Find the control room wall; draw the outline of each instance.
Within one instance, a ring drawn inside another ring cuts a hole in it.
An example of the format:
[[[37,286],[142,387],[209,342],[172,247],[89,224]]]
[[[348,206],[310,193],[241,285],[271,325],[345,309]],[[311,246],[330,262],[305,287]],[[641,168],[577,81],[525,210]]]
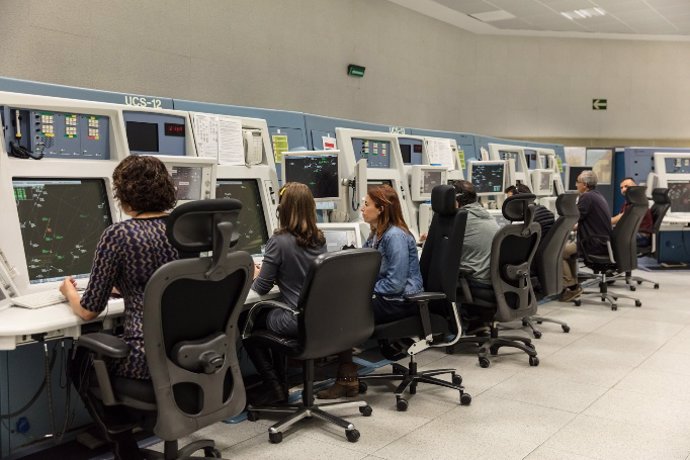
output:
[[[98,89],[229,104],[291,110],[392,125],[478,133],[506,137],[594,139],[690,139],[690,58],[690,43],[475,35],[383,0],[34,0],[3,0],[0,4],[1,76]],[[351,63],[367,66],[365,78],[347,77],[346,66]],[[592,111],[593,98],[608,98],[608,111]]]

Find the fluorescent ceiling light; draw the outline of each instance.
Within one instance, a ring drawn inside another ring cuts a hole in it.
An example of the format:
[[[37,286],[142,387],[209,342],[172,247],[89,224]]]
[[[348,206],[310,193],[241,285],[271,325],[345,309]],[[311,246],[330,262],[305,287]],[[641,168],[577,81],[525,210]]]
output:
[[[579,19],[585,19],[593,17],[602,16],[606,15],[606,11],[598,7],[593,7],[595,8],[580,9],[562,12],[560,14],[568,19],[572,20]]]
[[[512,14],[503,10],[496,10],[487,12],[471,14],[469,16],[483,22],[491,22],[503,20],[512,19],[516,17]]]

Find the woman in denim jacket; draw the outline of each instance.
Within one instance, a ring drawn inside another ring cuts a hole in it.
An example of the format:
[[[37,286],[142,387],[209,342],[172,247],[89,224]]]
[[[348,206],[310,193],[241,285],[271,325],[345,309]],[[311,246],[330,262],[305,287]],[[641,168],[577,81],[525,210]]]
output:
[[[372,303],[376,323],[390,322],[414,314],[417,310],[417,304],[405,300],[404,297],[424,291],[415,239],[411,234],[402,216],[401,204],[397,194],[393,188],[387,185],[369,188],[361,210],[364,221],[370,224],[372,231],[364,246],[377,249],[382,255],[381,265],[374,288]],[[318,393],[317,397],[323,399],[332,399],[344,396],[354,396],[358,394],[357,366],[352,362],[352,351],[348,350],[339,355],[340,363],[336,383],[331,387]]]

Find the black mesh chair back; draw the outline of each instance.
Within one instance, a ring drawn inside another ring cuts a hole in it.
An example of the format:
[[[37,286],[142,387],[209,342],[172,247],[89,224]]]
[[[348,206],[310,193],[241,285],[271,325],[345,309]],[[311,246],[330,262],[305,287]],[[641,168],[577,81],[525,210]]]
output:
[[[154,432],[164,440],[174,440],[192,433],[203,427],[240,413],[245,405],[245,393],[235,347],[237,339],[237,321],[250,288],[254,266],[251,256],[245,252],[230,252],[234,224],[242,205],[235,199],[192,201],[176,208],[169,217],[168,235],[173,245],[183,252],[214,251],[211,256],[183,259],[165,264],[157,270],[147,284],[144,297],[144,327],[145,351],[156,398],[157,414]]]
[[[337,353],[362,343],[370,337],[374,328],[373,312],[370,306],[374,286],[380,265],[381,254],[373,249],[359,249],[325,253],[316,258],[309,271],[298,302],[299,316],[299,347],[297,353],[293,355],[296,359],[314,359]]]
[[[668,188],[657,188],[653,190],[652,196],[653,204],[651,208],[651,211],[653,219],[653,232],[658,234],[663,219],[671,206],[671,203],[668,192]]]
[[[533,264],[542,289],[542,295],[547,296],[557,294],[563,290],[563,277],[562,256],[566,241],[579,217],[579,211],[577,207],[577,193],[565,193],[558,196],[556,200],[556,209],[559,216],[547,234],[543,235],[534,258]]]
[[[636,236],[640,225],[648,208],[648,201],[646,197],[646,188],[642,186],[637,186],[633,187],[629,187],[625,195],[625,199],[631,205],[621,217],[613,230],[612,239],[612,244],[611,244],[617,271],[624,272],[629,272],[637,267],[637,249]]]
[[[535,194],[520,194],[509,197],[504,201],[502,209],[504,217],[512,223],[499,229],[493,240],[491,254],[491,278],[495,295],[497,308],[495,320],[501,322],[511,321],[535,314],[537,310],[537,303],[530,279],[530,266],[540,241],[541,229],[538,223],[534,222],[534,204]]]

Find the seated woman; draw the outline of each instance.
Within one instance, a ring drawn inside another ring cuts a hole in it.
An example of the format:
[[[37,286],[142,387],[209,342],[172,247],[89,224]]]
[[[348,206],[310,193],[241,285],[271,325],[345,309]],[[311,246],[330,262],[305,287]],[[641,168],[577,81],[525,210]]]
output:
[[[317,257],[326,251],[325,237],[316,225],[316,206],[312,193],[306,185],[299,183],[286,183],[280,191],[278,211],[279,227],[267,242],[262,265],[255,270],[255,278],[252,289],[261,295],[268,293],[275,284],[280,288],[281,301],[296,310],[301,290],[312,262]],[[252,404],[259,405],[275,403],[284,399],[285,391],[277,375],[268,351],[263,348],[247,347],[247,351],[252,361],[263,380],[263,385],[260,397],[252,400]],[[254,327],[264,327],[281,335],[296,337],[298,333],[298,320],[291,312],[278,308],[272,308],[264,315],[258,316]]]
[[[415,314],[418,308],[416,303],[404,300],[404,296],[416,294],[423,291],[423,283],[420,270],[416,242],[402,216],[402,208],[397,194],[393,188],[387,185],[370,188],[364,200],[361,213],[364,221],[371,225],[372,231],[364,246],[377,249],[382,255],[381,265],[374,288],[374,295],[372,299],[372,306],[376,323],[385,323]],[[323,399],[332,399],[344,396],[354,396],[358,394],[357,366],[352,362],[352,350],[347,350],[339,355],[340,364],[336,381],[333,386],[318,393],[317,397]]]
[[[166,211],[174,207],[176,200],[175,189],[171,178],[164,164],[154,156],[128,156],[113,171],[114,194],[122,209],[131,219],[111,225],[103,232],[97,246],[88,286],[81,299],[76,289],[76,281],[71,277],[66,278],[59,288],[75,314],[86,321],[93,319],[107,307],[108,300],[115,288],[124,299],[124,341],[130,345],[129,355],[115,364],[113,371],[115,375],[133,379],[150,379],[144,353],[143,332],[143,300],[145,286],[152,275],[161,265],[179,258],[180,254],[170,243],[166,235]],[[130,431],[110,436],[105,429],[110,423],[117,424],[119,416],[118,408],[103,407],[97,418],[107,426],[101,426],[107,438],[113,445],[116,458],[139,458],[138,449]],[[71,365],[70,374],[76,388],[81,395],[89,388],[90,362],[86,350],[79,348]]]

